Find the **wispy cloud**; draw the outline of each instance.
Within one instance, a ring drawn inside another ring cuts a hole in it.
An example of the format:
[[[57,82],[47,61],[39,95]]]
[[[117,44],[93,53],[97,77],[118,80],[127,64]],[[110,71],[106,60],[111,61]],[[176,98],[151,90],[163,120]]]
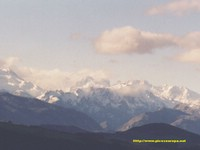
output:
[[[143,31],[129,26],[126,27],[116,28],[115,28],[111,30],[108,30],[104,32],[96,39],[94,44],[97,51],[101,53],[117,54],[124,53],[136,53],[141,54],[148,53],[152,53],[153,50],[161,48],[169,47],[174,45],[176,40],[173,36],[169,34],[155,33]]]
[[[196,63],[200,63],[200,32],[192,32],[190,33],[189,33],[184,36],[180,37],[178,41],[177,40],[177,45],[183,49],[184,51],[183,53],[179,54],[176,56],[175,57],[176,60],[183,62],[189,62]]]
[[[192,50],[195,49],[200,49],[200,32],[191,32],[187,34],[178,38],[180,39],[177,41],[180,46],[186,49]]]
[[[183,62],[199,63],[200,63],[200,49],[195,49],[193,50],[187,51],[183,53],[176,56],[175,57],[176,60]]]
[[[156,15],[169,13],[168,14],[182,15],[186,13],[195,12],[200,12],[200,0],[176,0],[165,4],[154,7],[148,10],[147,13],[149,15]]]

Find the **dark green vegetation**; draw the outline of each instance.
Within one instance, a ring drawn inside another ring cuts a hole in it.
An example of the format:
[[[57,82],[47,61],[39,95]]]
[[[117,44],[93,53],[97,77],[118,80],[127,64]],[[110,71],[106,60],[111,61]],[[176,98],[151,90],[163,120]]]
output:
[[[169,125],[165,124],[151,124],[131,129],[129,131],[112,134],[110,133],[88,133],[90,132],[82,133],[74,133],[64,132],[47,129],[43,127],[32,126],[14,125],[10,123],[0,123],[0,149],[5,150],[191,150],[200,150],[200,136],[191,133]],[[156,139],[167,138],[165,137],[171,138],[182,139],[186,138],[188,142],[185,144],[138,144],[134,144],[130,141],[134,138],[150,138]]]

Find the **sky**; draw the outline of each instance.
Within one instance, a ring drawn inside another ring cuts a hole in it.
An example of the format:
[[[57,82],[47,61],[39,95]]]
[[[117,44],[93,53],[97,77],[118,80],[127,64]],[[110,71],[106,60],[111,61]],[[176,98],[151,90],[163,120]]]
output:
[[[109,80],[112,85],[119,81],[146,80],[155,85],[161,85],[165,84],[182,86],[187,87],[200,93],[200,0],[116,0],[42,0],[0,0],[0,67],[9,67],[26,80],[33,82],[46,89],[65,89],[85,77],[90,76],[98,80]]]

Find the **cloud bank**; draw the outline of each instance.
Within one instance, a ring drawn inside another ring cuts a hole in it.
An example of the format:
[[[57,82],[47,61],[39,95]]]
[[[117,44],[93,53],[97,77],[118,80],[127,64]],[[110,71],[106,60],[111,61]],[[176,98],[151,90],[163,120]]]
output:
[[[0,67],[3,68],[7,68],[14,67],[16,63],[17,65],[20,61],[21,60],[17,57],[10,57],[6,59],[0,59]]]
[[[0,59],[0,68],[9,68],[13,70],[15,72],[22,78],[27,81],[28,81],[32,82],[41,87],[47,90],[56,90],[61,89],[67,91],[78,82],[85,78],[90,77],[94,78],[98,81],[107,80],[108,77],[106,72],[103,70],[99,70],[83,69],[79,71],[75,72],[71,72],[63,71],[59,69],[46,70],[29,67],[26,66],[22,64],[20,59],[16,57],[10,57],[6,59]]]
[[[182,15],[186,13],[195,12],[200,12],[200,0],[176,0],[165,4],[154,7],[148,10],[147,13],[149,15],[156,15],[169,13],[168,14]]]

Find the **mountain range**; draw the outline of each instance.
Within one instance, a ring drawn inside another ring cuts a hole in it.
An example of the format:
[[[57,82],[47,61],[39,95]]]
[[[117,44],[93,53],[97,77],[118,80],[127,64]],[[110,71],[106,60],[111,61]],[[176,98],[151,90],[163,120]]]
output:
[[[32,125],[47,125],[45,124],[54,125],[62,125],[66,126],[67,125],[71,125],[76,126],[83,129],[91,131],[96,131],[101,129],[99,125],[91,118],[85,114],[77,111],[73,109],[69,109],[53,105],[46,103],[34,98],[21,97],[19,96],[12,95],[9,93],[2,92],[4,93],[0,93],[0,121],[10,121],[17,124]]]
[[[85,113],[90,116],[98,122],[101,126],[103,128],[107,130],[118,130],[123,124],[127,122],[132,118],[138,115],[148,112],[154,112],[164,108],[179,110],[188,114],[190,114],[190,119],[192,115],[198,119],[200,104],[200,94],[183,87],[171,86],[164,85],[164,86],[157,87],[150,84],[146,81],[139,81],[139,80],[123,83],[119,83],[115,85],[106,87],[100,86],[94,86],[94,79],[90,78],[90,80],[87,79],[86,86],[82,85],[75,89],[74,87],[70,92],[58,91],[48,91],[41,96],[40,99],[46,102],[69,108],[72,108]],[[88,86],[90,82],[92,86]],[[167,116],[167,111],[166,114],[163,116]],[[187,126],[183,127],[187,129]],[[160,119],[164,119],[163,117]],[[174,125],[178,125],[177,123]]]
[[[200,133],[200,128],[199,124],[200,116],[199,118],[200,110],[199,112],[200,104],[200,94],[184,87],[172,86],[167,85],[159,86],[155,86],[146,81],[138,80],[122,82],[112,85],[106,80],[98,81],[91,77],[88,77],[78,82],[68,91],[57,90],[55,91],[47,91],[32,83],[22,79],[10,69],[0,69],[0,79],[1,83],[0,88],[1,91],[28,98],[34,97],[44,102],[49,103],[49,106],[60,108],[71,109],[81,112],[95,120],[105,131],[116,131],[128,129],[135,126],[154,122],[152,121],[167,123],[196,133]],[[174,116],[178,116],[175,119]],[[168,119],[172,119],[167,122]]]

